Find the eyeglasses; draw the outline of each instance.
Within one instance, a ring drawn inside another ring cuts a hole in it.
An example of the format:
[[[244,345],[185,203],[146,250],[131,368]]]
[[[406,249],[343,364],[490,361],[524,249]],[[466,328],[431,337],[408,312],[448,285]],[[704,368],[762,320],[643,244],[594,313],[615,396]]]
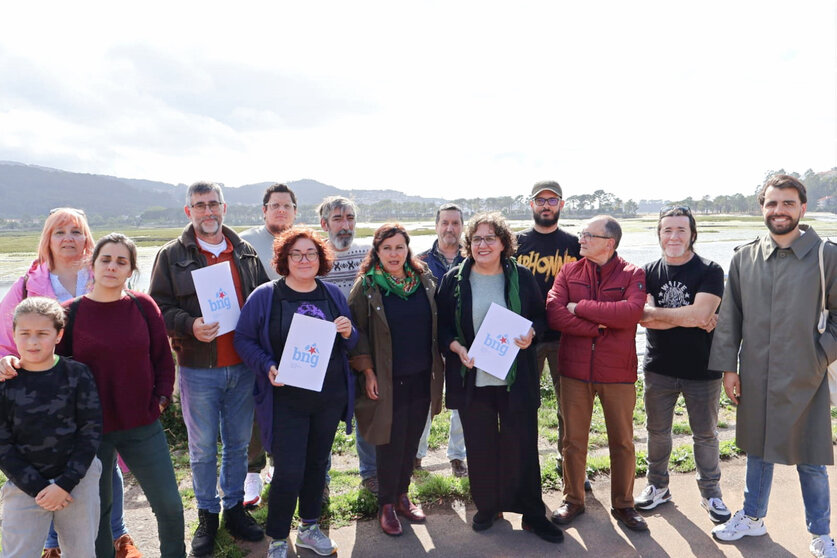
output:
[[[283,209],[286,211],[290,211],[297,206],[294,204],[282,203],[274,202],[270,203],[264,204],[264,208],[265,207],[272,211],[277,211],[275,210]]]
[[[289,253],[289,257],[293,262],[297,263],[301,263],[303,260],[308,261],[316,261],[319,257],[319,253],[316,251],[301,252],[297,251],[293,251]]]
[[[599,235],[593,234],[585,231],[577,234],[578,238],[582,240],[588,241],[592,238],[596,238],[605,239],[612,238],[611,236]]]
[[[86,217],[85,211],[81,209],[74,208],[68,207],[60,207],[58,208],[54,208],[49,211],[49,215],[52,215],[57,212],[61,211],[65,211],[78,214],[84,217]]]
[[[673,216],[692,216],[691,210],[688,206],[682,205],[673,205],[665,207],[660,210],[660,218],[664,217]]]
[[[539,197],[534,199],[535,205],[539,206],[543,206],[547,204],[552,207],[557,206],[560,202],[562,197],[546,198]]]
[[[218,211],[222,204],[218,201],[213,201],[206,203],[202,202],[198,202],[190,205],[190,207],[200,212],[204,212],[208,209],[212,212]]]
[[[487,245],[494,245],[497,240],[497,235],[488,235],[483,237],[479,236],[473,236],[471,239],[471,243],[473,246],[477,246],[483,242]]]

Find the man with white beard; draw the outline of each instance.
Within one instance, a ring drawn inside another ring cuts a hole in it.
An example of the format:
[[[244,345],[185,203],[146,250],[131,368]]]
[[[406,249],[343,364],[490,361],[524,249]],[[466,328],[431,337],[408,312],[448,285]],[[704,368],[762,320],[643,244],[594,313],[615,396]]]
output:
[[[357,276],[361,263],[371,247],[354,243],[354,236],[357,208],[353,201],[341,196],[332,196],[324,199],[317,209],[320,219],[321,226],[328,234],[328,242],[334,253],[334,261],[332,271],[324,277],[325,281],[335,284],[347,298]],[[359,430],[355,429],[356,435],[356,445],[359,461],[359,469],[363,486],[377,496],[378,489],[375,446],[366,442],[362,437]]]

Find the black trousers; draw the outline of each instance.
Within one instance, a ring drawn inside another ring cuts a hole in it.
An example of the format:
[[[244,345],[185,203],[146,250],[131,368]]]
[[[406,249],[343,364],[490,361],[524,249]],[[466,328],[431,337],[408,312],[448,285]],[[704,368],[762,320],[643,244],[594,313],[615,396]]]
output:
[[[430,405],[430,371],[413,374],[402,378],[395,377],[393,381],[393,401],[392,424],[389,444],[376,445],[376,462],[379,487],[378,500],[379,506],[396,503],[399,496],[408,491],[419,441],[427,419]]]
[[[320,517],[327,464],[339,421],[342,417],[345,409],[345,401],[308,410],[296,409],[277,403],[274,399],[274,426],[271,452],[274,458],[274,473],[269,494],[266,533],[274,539],[284,539],[288,537],[298,499],[300,519],[317,521]]]
[[[545,507],[542,499],[537,440],[537,407],[533,404],[531,408],[510,409],[509,393],[505,386],[476,387],[468,405],[459,409],[465,438],[471,494],[478,511],[490,514],[507,511],[524,514],[524,518],[544,517]]]

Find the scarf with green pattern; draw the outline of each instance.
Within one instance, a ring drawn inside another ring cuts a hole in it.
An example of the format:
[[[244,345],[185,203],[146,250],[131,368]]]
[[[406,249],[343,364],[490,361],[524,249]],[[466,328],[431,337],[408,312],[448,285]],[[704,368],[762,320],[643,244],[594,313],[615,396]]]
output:
[[[406,275],[404,279],[397,279],[383,269],[380,263],[376,263],[365,275],[372,283],[378,286],[385,295],[393,294],[405,300],[416,291],[421,282],[419,273],[412,269],[408,262],[405,262],[404,269]]]

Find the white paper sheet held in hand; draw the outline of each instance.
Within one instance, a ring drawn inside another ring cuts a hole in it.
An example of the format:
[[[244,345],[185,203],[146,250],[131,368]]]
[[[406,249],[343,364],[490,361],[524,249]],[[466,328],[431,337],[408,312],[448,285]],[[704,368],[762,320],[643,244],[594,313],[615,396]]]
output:
[[[527,334],[531,326],[532,322],[513,312],[492,302],[468,352],[468,356],[474,359],[476,367],[500,379],[505,379],[519,350],[513,339]]]
[[[234,330],[237,324],[240,313],[240,309],[232,276],[229,262],[222,262],[191,272],[203,319],[205,323],[219,323],[219,336]]]
[[[288,385],[320,392],[323,384],[336,335],[336,328],[335,323],[301,314],[294,314],[279,365],[276,381]]]

